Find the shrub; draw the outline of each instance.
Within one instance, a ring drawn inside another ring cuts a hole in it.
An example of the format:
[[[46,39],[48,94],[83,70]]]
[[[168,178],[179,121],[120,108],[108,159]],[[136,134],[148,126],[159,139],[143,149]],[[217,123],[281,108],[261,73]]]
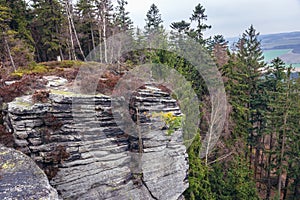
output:
[[[32,96],[33,103],[38,103],[36,102],[44,103],[48,102],[49,95],[50,91],[48,90],[36,90]]]
[[[158,113],[154,113],[153,112],[152,117],[156,117],[159,116],[163,120],[165,124],[168,129],[167,131],[167,135],[171,135],[176,130],[182,127],[183,117],[181,116],[176,116],[171,112],[163,113],[165,112],[162,112]]]

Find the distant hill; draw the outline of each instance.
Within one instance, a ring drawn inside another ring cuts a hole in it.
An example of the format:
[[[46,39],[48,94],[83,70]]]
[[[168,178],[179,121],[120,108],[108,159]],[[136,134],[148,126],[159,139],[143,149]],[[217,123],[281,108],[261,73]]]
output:
[[[297,53],[300,53],[300,30],[299,32],[295,32],[283,33],[272,34],[260,35],[259,38],[261,41],[262,47],[264,50],[279,49],[287,49],[293,48],[297,49]],[[230,45],[238,41],[239,37],[233,37],[229,38],[225,38],[228,40]]]
[[[262,46],[264,50],[281,49],[293,49],[293,53],[300,53],[300,32],[292,32],[290,33],[282,33],[265,35],[261,35],[260,37],[262,44]]]
[[[298,32],[280,33],[274,34],[260,35],[259,38],[261,40],[262,48],[264,52],[266,62],[270,62],[272,60],[276,57],[280,57],[284,62],[288,64],[292,64],[296,67],[300,67],[300,31]],[[228,38],[229,44],[232,45],[236,42],[237,42],[239,38],[238,37],[234,37],[232,38]]]

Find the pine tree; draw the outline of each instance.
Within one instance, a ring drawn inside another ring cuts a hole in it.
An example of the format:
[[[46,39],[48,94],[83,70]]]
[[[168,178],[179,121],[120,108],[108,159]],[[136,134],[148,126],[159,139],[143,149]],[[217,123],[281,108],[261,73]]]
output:
[[[170,27],[174,30],[178,32],[179,34],[183,33],[187,33],[189,31],[190,27],[190,23],[187,22],[183,20],[179,22],[173,22]]]
[[[2,43],[1,59],[4,66],[6,66],[8,71],[10,71],[9,64],[15,70],[20,67],[27,67],[33,60],[33,49],[31,45],[28,44],[31,42],[31,36],[26,29],[27,23],[25,16],[21,16],[21,13],[25,15],[27,11],[24,2],[16,1],[17,2],[11,1],[5,1],[1,0],[0,3],[1,7],[0,20],[0,27],[1,31],[0,36]]]
[[[191,22],[196,22],[196,27],[195,29],[191,29],[189,33],[190,37],[194,38],[195,40],[201,44],[205,44],[206,41],[204,40],[203,36],[203,32],[211,28],[211,26],[204,23],[204,21],[207,21],[207,16],[205,13],[205,8],[199,3],[195,8],[195,10],[193,10],[193,13],[191,17],[190,18]]]
[[[158,7],[154,4],[152,4],[146,15],[147,18],[145,19],[146,23],[145,27],[145,33],[146,35],[150,35],[154,33],[154,32],[158,32],[163,29],[163,24],[162,26],[163,20],[161,18],[161,13],[160,15]]]
[[[131,31],[133,28],[133,23],[128,15],[130,13],[125,10],[125,6],[129,3],[125,0],[119,0],[117,1],[118,5],[116,7],[116,12],[114,14],[114,22],[115,26],[117,26],[122,32],[125,31]]]
[[[63,32],[63,27],[66,23],[66,20],[63,14],[63,9],[61,4],[56,0],[35,0],[32,6],[33,8],[33,15],[34,17],[31,23],[31,30],[35,44],[36,54],[38,62],[45,61],[56,60],[57,56],[63,57],[62,49],[65,42],[63,37],[62,30]]]
[[[170,35],[170,39],[171,43],[170,43],[173,47],[174,48],[178,50],[180,49],[180,45],[186,38],[190,28],[190,23],[187,22],[183,20],[179,22],[175,22],[171,23],[170,27],[172,28],[171,34]]]
[[[88,55],[93,49],[95,49],[97,44],[96,41],[100,41],[96,39],[97,33],[97,29],[96,12],[96,8],[93,2],[94,1],[84,0],[79,0],[75,6],[76,10],[76,16],[75,21],[76,21],[75,25],[78,33],[80,36],[80,43],[82,47],[84,54],[84,55]]]

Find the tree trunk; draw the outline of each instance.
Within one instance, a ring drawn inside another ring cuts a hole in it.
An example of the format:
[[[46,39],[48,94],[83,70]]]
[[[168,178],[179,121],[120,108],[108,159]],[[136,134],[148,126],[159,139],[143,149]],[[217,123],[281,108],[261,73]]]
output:
[[[59,42],[59,51],[61,60],[64,60],[64,58],[61,46],[62,46],[61,43],[60,39]],[[56,33],[58,34],[59,33],[57,24],[55,24]]]
[[[69,2],[67,2],[67,6],[66,7],[68,15],[70,20],[71,26],[74,32],[75,38],[79,48],[79,50],[82,56],[84,61],[85,61],[85,56],[82,50],[82,49],[77,33],[74,23],[72,15],[70,9]]]
[[[99,48],[99,57],[101,64],[103,62],[102,47],[102,40],[101,27],[99,23],[98,27],[99,39],[99,46],[98,44]]]
[[[92,48],[93,56],[93,60],[95,57],[95,51],[96,47],[95,44],[95,40],[93,30],[92,23],[91,25],[90,29],[91,27],[91,32],[92,44],[93,50]]]
[[[102,26],[103,30],[102,28],[103,36],[104,52],[104,60],[106,64],[108,62],[107,55],[107,41],[106,28],[107,24],[106,20],[106,16],[105,16],[107,11],[106,8],[107,10],[106,6],[103,7],[102,20],[102,24],[103,22]]]
[[[76,54],[75,52],[75,48],[74,44],[73,35],[71,23],[71,18],[70,20],[68,1],[66,1],[66,10],[68,21],[68,26],[70,37],[71,49],[69,53],[69,59],[71,60],[75,59],[73,60],[77,60]]]
[[[294,179],[294,185],[295,185],[293,193],[293,197],[295,198],[292,198],[296,200],[297,197],[300,197],[300,180],[298,176]]]
[[[267,168],[268,168],[267,171],[267,182],[268,180],[267,187],[266,198],[267,200],[270,199],[271,187],[271,169],[272,171],[271,167],[271,163],[272,155],[271,153],[273,148],[273,133],[271,133],[270,136],[269,150],[270,152],[268,157]]]
[[[286,94],[285,100],[286,100],[284,111],[284,112],[283,131],[281,145],[280,159],[279,166],[279,170],[280,172],[278,178],[278,194],[280,198],[282,186],[283,165],[283,161],[285,152],[285,143],[287,127],[287,122],[289,107],[289,100],[290,84],[290,80],[288,80],[288,88]]]
[[[283,198],[283,200],[285,200],[287,196],[287,191],[289,183],[290,175],[289,170],[291,167],[291,162],[288,166],[286,179],[284,187]]]
[[[141,155],[143,152],[143,147],[142,136],[140,128],[141,128],[140,125],[140,119],[139,112],[138,108],[136,108],[137,122],[138,139],[139,149],[139,154]]]
[[[11,53],[10,47],[7,40],[6,35],[4,31],[2,31],[5,45],[7,50],[7,54],[8,53],[11,64],[14,70],[14,73],[16,71],[16,67],[14,61],[14,60]]]

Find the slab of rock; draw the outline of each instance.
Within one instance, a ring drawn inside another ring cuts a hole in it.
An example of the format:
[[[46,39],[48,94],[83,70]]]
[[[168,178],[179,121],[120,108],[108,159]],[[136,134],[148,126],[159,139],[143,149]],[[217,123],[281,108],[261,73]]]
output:
[[[0,146],[0,200],[23,199],[45,199],[54,200],[58,199],[58,195],[56,190],[50,185],[46,176],[42,170],[36,165],[34,161],[27,156],[20,152],[16,150]]]
[[[55,88],[50,91],[48,102],[44,103],[33,103],[30,96],[19,97],[9,104],[6,119],[7,123],[15,138],[16,143],[21,151],[27,154],[43,168],[51,178],[50,184],[58,191],[60,198],[67,199],[105,199],[110,200],[147,199],[176,200],[182,198],[182,193],[188,188],[187,174],[188,166],[186,149],[183,144],[182,129],[177,129],[170,137],[166,130],[162,129],[164,124],[160,121],[150,117],[153,112],[171,112],[175,115],[181,115],[181,111],[176,102],[168,93],[162,91],[154,86],[149,85],[138,90],[132,100],[131,106],[132,111],[138,110],[141,129],[141,137],[120,127],[119,121],[112,113],[112,100],[110,96],[77,94],[69,91]],[[142,152],[138,151],[142,144]],[[136,119],[136,113],[131,116]]]

